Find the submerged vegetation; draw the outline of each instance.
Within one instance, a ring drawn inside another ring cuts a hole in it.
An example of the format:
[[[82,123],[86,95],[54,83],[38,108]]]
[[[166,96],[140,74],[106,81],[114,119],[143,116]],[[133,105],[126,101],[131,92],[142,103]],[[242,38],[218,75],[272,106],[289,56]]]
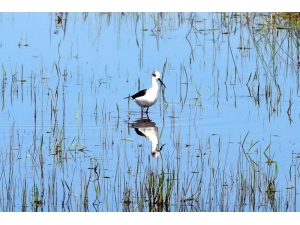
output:
[[[76,13],[52,13],[48,14],[35,14],[25,17],[31,27],[14,47],[12,53],[7,52],[6,41],[2,40],[5,59],[2,63],[2,143],[0,155],[1,164],[0,183],[0,211],[73,211],[218,212],[241,211],[260,212],[299,211],[297,187],[299,182],[299,141],[295,137],[299,130],[299,43],[300,13]],[[122,100],[130,91],[142,89],[146,81],[142,78],[145,71],[152,70],[153,65],[159,67],[165,84],[173,88],[161,91],[160,98],[149,115],[149,120],[158,130],[159,145],[153,147],[150,139],[129,125],[140,116],[140,109],[130,101]],[[51,20],[49,42],[42,52],[35,51],[46,43],[35,42],[36,31],[34,27],[40,15],[43,22]],[[22,14],[3,14],[4,22],[13,17],[16,28]],[[140,75],[133,75],[133,71],[139,71]],[[160,153],[153,157],[153,152]]]

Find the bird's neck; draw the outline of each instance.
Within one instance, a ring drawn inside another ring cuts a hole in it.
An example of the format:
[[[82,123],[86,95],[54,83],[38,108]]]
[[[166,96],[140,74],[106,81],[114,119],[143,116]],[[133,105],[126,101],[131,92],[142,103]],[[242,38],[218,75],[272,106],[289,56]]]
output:
[[[158,90],[159,86],[158,88],[158,83],[156,79],[153,78],[152,81],[152,88],[156,90]]]

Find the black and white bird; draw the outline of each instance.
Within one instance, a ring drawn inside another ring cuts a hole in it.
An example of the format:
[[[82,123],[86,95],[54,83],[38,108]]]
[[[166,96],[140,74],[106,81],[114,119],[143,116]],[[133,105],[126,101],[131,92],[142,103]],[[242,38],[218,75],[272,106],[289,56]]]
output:
[[[152,85],[150,88],[142,90],[131,96],[124,98],[130,98],[136,102],[136,104],[140,106],[141,108],[141,115],[143,115],[143,108],[147,108],[146,113],[147,115],[149,107],[155,104],[158,98],[158,90],[159,92],[158,80],[166,89],[166,87],[160,78],[160,72],[156,71],[153,71],[152,76]]]

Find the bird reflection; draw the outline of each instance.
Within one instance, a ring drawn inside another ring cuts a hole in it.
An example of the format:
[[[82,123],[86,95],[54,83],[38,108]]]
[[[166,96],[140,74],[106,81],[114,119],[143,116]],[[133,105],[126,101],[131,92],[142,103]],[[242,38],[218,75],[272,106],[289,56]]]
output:
[[[162,149],[165,144],[163,145],[159,148],[159,144],[158,129],[155,123],[150,120],[149,118],[145,119],[141,118],[143,119],[139,119],[134,122],[130,124],[133,129],[134,127],[135,132],[139,135],[144,137],[151,142],[151,155],[155,158],[159,157]]]

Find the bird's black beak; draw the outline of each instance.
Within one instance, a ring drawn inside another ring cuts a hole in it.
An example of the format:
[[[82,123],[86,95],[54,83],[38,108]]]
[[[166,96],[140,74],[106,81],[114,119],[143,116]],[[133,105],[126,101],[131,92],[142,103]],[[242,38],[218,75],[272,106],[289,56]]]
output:
[[[158,78],[158,79],[162,85],[166,88],[166,87],[160,78]]]

